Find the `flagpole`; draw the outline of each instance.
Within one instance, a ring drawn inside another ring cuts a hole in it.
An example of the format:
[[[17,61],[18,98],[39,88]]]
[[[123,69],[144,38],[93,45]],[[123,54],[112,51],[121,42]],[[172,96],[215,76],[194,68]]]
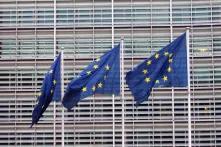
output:
[[[191,147],[192,145],[191,126],[191,95],[190,91],[191,93],[190,86],[190,66],[189,51],[189,27],[187,27],[186,30],[186,39],[187,55],[187,69],[188,85],[188,146]]]
[[[115,101],[114,103],[115,96],[116,95],[112,94],[112,131],[113,129],[112,135],[113,143],[113,147],[115,147]]]
[[[53,124],[53,146],[55,147],[56,145],[56,101],[54,101],[53,106],[53,121],[54,119]],[[53,49],[54,59],[55,61],[56,53],[56,0],[54,0],[54,30],[53,34],[54,40],[53,46],[54,44]]]
[[[113,129],[112,133],[113,147],[115,147],[115,96],[113,93],[112,98],[112,131]],[[111,0],[111,6],[112,14],[111,12],[112,16],[112,48],[114,48],[114,0]]]
[[[63,48],[61,51],[61,98],[63,98],[64,94],[64,59]],[[64,107],[62,107],[62,147],[64,147]]]
[[[173,138],[172,136],[173,142],[172,140],[173,144],[173,147],[177,146],[175,144],[175,116],[174,112],[175,114],[174,102],[175,104],[174,99],[174,87],[172,87],[172,124],[173,132],[172,130]],[[169,42],[172,42],[173,38],[172,25],[171,27],[171,41]]]
[[[124,121],[125,121],[124,115],[125,111],[124,108],[125,110],[124,105],[125,105],[124,102],[124,40],[122,36],[121,41],[120,47],[121,51],[121,59],[120,57],[121,61],[121,69],[120,67],[121,71],[121,92],[122,108],[122,147],[126,146],[125,145],[125,128],[124,124],[125,125]]]
[[[174,88],[172,85],[172,141],[173,147],[175,147],[175,115],[174,112],[175,114],[174,107]],[[173,40],[173,32],[172,17],[172,12],[173,14],[172,9],[172,0],[170,0],[170,44]]]

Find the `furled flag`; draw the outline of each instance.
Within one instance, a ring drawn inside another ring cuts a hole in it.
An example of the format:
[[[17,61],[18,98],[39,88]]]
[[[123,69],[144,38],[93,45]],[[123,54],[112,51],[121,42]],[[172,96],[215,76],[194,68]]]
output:
[[[44,78],[42,86],[41,91],[38,97],[38,102],[35,107],[32,113],[32,122],[31,127],[35,124],[37,124],[39,120],[43,115],[44,111],[46,110],[49,105],[51,101],[60,101],[61,99],[61,77],[60,68],[61,58],[61,54],[59,54],[59,55],[51,66],[50,70],[45,74],[45,78]]]
[[[187,86],[187,56],[186,37],[186,33],[184,33],[172,42],[162,49],[140,64],[131,71],[129,71],[126,75],[126,82],[128,85],[133,95],[137,105],[141,104],[143,101],[148,100],[148,98],[150,94],[153,87],[183,87]]]
[[[75,79],[72,80],[69,84],[64,95],[63,100],[63,106],[70,110],[70,109],[78,104],[78,102],[87,97],[93,95],[97,93],[102,94],[113,94],[118,95],[120,91],[120,57],[119,52],[120,54],[120,44],[119,44],[111,50],[107,52],[102,56],[90,64],[81,72],[79,77]]]

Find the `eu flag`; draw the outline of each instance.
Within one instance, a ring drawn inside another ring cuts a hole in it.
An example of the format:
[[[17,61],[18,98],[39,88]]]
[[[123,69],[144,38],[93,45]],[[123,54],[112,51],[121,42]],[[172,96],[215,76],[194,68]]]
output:
[[[150,94],[153,87],[183,87],[187,86],[187,62],[186,37],[186,33],[184,33],[172,42],[162,49],[140,64],[131,71],[129,71],[126,75],[126,82],[128,85],[133,95],[137,105],[141,104],[143,101],[148,100],[148,98]]]
[[[102,94],[113,94],[118,95],[120,91],[120,63],[119,65],[120,57],[119,55],[120,51],[120,44],[119,44],[111,50],[107,52],[102,56],[90,64],[81,72],[79,77],[75,79],[72,80],[69,84],[64,95],[63,100],[63,106],[70,110],[70,109],[78,104],[78,102],[87,97],[93,95],[97,93]]]
[[[50,70],[45,74],[45,78],[44,78],[40,93],[38,97],[38,102],[35,107],[32,113],[32,122],[31,127],[35,124],[37,124],[39,120],[43,115],[44,112],[47,108],[52,100],[55,101],[60,101],[61,97],[61,77],[60,68],[61,58],[61,54],[59,54],[59,55],[51,66]]]

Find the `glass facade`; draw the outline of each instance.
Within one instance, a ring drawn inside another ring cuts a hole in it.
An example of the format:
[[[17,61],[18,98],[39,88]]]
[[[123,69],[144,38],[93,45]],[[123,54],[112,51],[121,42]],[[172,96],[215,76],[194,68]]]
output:
[[[221,0],[118,0],[113,2],[113,8],[111,0],[55,0],[0,0],[0,146],[54,146],[61,146],[61,111],[62,107],[60,103],[56,103],[56,131],[53,130],[54,117],[53,112],[53,102],[49,107],[38,125],[29,128],[31,121],[31,114],[45,74],[53,60],[55,51],[59,52],[64,48],[64,79],[65,85],[82,70],[85,66],[111,48],[113,40],[114,44],[120,43],[120,38],[124,38],[125,51],[124,64],[126,72],[164,46],[185,31],[186,27],[190,27],[190,42],[191,110],[192,146],[221,146]],[[188,146],[188,99],[187,88],[154,88],[149,101],[136,108],[133,104],[133,98],[126,84],[122,84],[125,88],[125,114],[125,146]],[[77,107],[70,111],[65,110],[65,146],[113,146],[120,147],[122,143],[122,102],[119,96],[115,97],[113,106],[111,96],[96,95],[95,97],[90,97],[79,103]]]

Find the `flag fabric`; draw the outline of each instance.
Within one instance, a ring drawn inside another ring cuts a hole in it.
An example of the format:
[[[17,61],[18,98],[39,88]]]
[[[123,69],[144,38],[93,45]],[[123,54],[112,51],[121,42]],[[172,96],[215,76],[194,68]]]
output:
[[[147,101],[153,87],[183,87],[187,86],[188,82],[187,81],[187,56],[186,37],[186,33],[184,33],[172,42],[162,49],[140,64],[131,71],[129,71],[126,75],[126,82],[134,97],[137,106],[146,100]]]
[[[80,74],[81,75],[77,78],[72,80],[67,87],[63,99],[63,106],[70,110],[72,108],[78,104],[78,102],[87,97],[98,93],[99,94],[113,94],[118,95],[120,91],[120,57],[119,52],[120,54],[120,44],[119,44],[99,58],[98,58],[93,62],[86,67]]]
[[[61,58],[61,54],[59,54],[59,55],[51,66],[50,69],[45,75],[41,89],[41,91],[39,94],[38,98],[38,102],[35,107],[32,113],[32,122],[31,127],[35,124],[37,124],[39,120],[43,115],[44,111],[46,110],[49,105],[51,101],[60,101],[61,99],[61,77],[60,68]]]

